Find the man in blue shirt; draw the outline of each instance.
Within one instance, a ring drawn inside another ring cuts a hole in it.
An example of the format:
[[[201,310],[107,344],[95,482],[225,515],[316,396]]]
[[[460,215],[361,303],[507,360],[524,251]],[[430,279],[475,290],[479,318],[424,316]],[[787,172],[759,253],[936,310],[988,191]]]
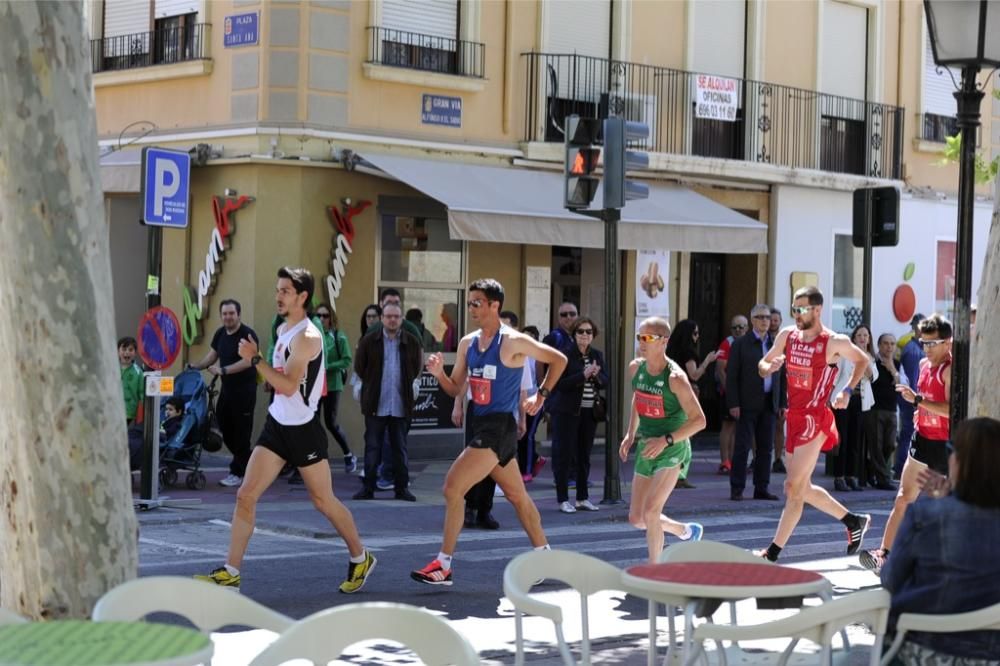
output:
[[[915,387],[919,374],[919,363],[924,357],[924,353],[919,341],[920,339],[919,322],[925,318],[923,314],[915,314],[911,320],[912,336],[903,346],[900,356],[900,362],[906,375],[909,386]],[[899,479],[904,464],[907,459],[914,430],[913,420],[915,408],[913,404],[904,400],[900,394],[897,398],[899,410],[899,436],[894,469],[895,475]]]

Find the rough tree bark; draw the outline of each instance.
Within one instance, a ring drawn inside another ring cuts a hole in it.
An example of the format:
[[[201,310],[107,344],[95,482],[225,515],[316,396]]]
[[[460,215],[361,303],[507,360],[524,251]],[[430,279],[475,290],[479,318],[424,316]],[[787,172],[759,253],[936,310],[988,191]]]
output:
[[[79,2],[0,2],[0,313],[0,386],[0,589],[0,605],[32,618],[86,617],[103,592],[137,574],[136,522],[131,500],[123,403],[116,355],[108,232],[104,219],[90,63]]]
[[[981,280],[977,298],[977,318],[970,359],[970,384],[968,417],[988,416],[1000,419],[1000,392],[997,379],[1000,375],[1000,356],[996,353],[993,333],[1000,324],[1000,176],[994,182],[994,206]]]

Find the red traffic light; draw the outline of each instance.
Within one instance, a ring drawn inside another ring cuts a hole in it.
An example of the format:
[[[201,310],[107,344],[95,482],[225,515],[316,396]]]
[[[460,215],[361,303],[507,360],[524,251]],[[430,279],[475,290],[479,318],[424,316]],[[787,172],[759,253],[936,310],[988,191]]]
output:
[[[576,150],[575,155],[572,156],[572,162],[569,166],[569,172],[574,175],[578,176],[587,175],[593,172],[597,167],[599,162],[601,151],[599,148],[582,148]]]

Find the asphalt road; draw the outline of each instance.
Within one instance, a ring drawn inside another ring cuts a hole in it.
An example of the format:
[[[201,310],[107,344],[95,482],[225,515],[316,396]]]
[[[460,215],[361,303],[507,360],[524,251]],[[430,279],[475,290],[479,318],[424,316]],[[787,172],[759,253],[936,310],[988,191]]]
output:
[[[448,462],[414,463],[411,489],[420,501],[411,503],[394,500],[390,491],[374,501],[349,500],[360,482],[334,467],[335,490],[352,511],[365,543],[379,558],[375,573],[360,594],[342,595],[336,590],[347,569],[347,550],[328,523],[313,509],[304,491],[279,480],[259,507],[257,528],[242,569],[243,594],[297,619],[324,608],[350,602],[384,600],[418,605],[445,614],[475,645],[484,658],[498,663],[513,663],[513,612],[502,592],[502,573],[510,559],[530,547],[510,505],[497,497],[494,514],[502,525],[500,530],[464,529],[453,566],[455,584],[451,587],[430,587],[410,580],[408,572],[431,561],[439,549],[443,508],[439,490]],[[209,467],[209,488],[203,491],[173,491],[173,497],[201,497],[203,505],[189,509],[161,509],[140,512],[140,575],[189,575],[208,572],[225,561],[235,490],[215,486],[225,469]],[[711,449],[697,449],[691,478],[696,490],[676,490],[667,505],[666,514],[680,520],[696,520],[705,526],[704,537],[749,549],[766,546],[772,538],[782,502],[729,501],[728,479],[714,475],[715,459]],[[605,506],[597,513],[559,514],[549,469],[528,486],[542,514],[544,527],[552,547],[587,553],[621,567],[643,562],[646,554],[644,534],[626,523],[627,505]],[[839,594],[877,585],[877,579],[845,555],[845,528],[838,521],[808,508],[781,561],[820,569],[833,580]],[[594,600],[591,634],[603,656],[599,663],[645,663],[646,601],[610,592]],[[876,547],[894,494],[872,490],[839,495],[852,510],[872,513],[873,527],[866,539],[866,547]],[[534,663],[556,663],[551,625],[537,620],[526,626]],[[601,498],[602,461],[595,456],[591,494],[595,502]],[[573,607],[574,599],[555,582],[542,589]],[[751,607],[741,613],[741,623],[777,617]],[[580,633],[575,610],[567,614],[569,638]],[[360,654],[358,662],[385,663],[389,657]],[[783,475],[775,475],[771,489],[779,493]],[[394,653],[391,663],[406,663],[406,659]],[[630,479],[632,470],[626,468],[621,478]],[[820,477],[820,483],[831,486],[830,479]]]

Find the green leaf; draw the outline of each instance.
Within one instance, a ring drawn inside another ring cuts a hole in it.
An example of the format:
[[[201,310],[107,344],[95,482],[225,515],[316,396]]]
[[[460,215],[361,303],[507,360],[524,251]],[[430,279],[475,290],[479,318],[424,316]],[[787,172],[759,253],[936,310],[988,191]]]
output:
[[[904,281],[909,281],[913,277],[915,270],[915,266],[914,262],[910,262],[906,264],[904,269],[903,276]]]

